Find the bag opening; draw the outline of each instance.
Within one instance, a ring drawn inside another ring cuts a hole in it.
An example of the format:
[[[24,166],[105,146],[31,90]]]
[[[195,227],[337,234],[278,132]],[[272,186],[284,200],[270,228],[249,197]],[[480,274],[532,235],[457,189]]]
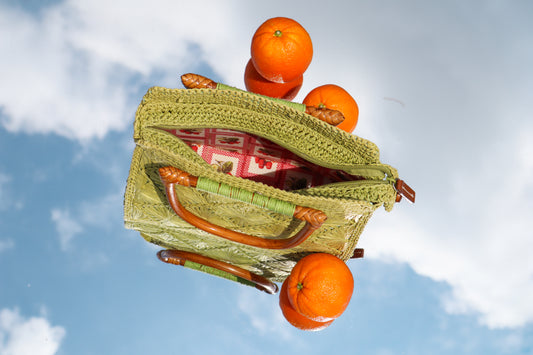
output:
[[[267,139],[248,133],[234,130],[213,128],[205,129],[192,129],[164,129],[169,133],[173,134],[188,145],[208,163],[220,172],[262,183],[277,188],[288,191],[314,187],[337,182],[360,180],[365,178],[355,175],[350,175],[343,171],[326,168],[312,163],[300,157],[288,150]]]

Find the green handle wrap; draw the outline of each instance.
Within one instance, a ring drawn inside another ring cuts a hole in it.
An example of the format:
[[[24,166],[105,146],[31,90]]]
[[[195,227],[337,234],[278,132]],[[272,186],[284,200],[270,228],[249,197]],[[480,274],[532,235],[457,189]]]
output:
[[[196,188],[199,190],[220,195],[251,204],[259,207],[268,209],[274,212],[293,217],[296,209],[296,205],[289,202],[265,196],[266,195],[256,194],[241,188],[233,187],[226,184],[217,182],[207,178],[199,177],[198,179]]]
[[[216,268],[190,261],[185,261],[184,266],[188,268],[206,273],[216,276],[243,284],[248,286],[255,287],[255,285],[253,282],[232,274],[228,272],[217,269]]]
[[[269,97],[268,96],[252,93],[258,96],[263,97],[268,99],[285,105],[295,109],[299,111],[304,112],[306,111],[306,105],[301,103],[293,102],[281,99]],[[227,90],[242,91],[249,93],[251,93],[228,85],[226,85],[221,83],[217,83],[217,89],[223,90]]]

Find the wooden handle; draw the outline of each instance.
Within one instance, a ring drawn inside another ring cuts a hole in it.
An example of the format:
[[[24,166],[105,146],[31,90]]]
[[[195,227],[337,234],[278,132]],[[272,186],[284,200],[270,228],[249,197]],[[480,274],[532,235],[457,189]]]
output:
[[[327,217],[322,211],[306,207],[296,206],[293,217],[306,222],[300,231],[292,237],[284,239],[267,239],[260,237],[254,236],[231,230],[214,224],[193,214],[184,208],[179,201],[176,195],[175,188],[175,184],[190,187],[196,187],[199,178],[189,174],[171,166],[167,166],[159,169],[159,173],[161,180],[165,186],[166,195],[170,205],[178,216],[190,224],[202,230],[231,241],[260,248],[271,249],[287,249],[297,246],[302,243],[317,229],[323,224]]]
[[[240,267],[218,260],[197,254],[189,252],[177,250],[162,250],[157,253],[158,258],[162,261],[167,263],[184,266],[187,266],[186,262],[191,262],[202,265],[222,271],[224,273],[229,273],[235,277],[234,281],[240,282],[246,284],[251,284],[256,288],[270,294],[274,294],[278,292],[278,286],[264,277],[260,276]],[[243,282],[239,279],[246,280]],[[210,272],[204,269],[203,271]],[[219,273],[212,273],[216,275]]]
[[[323,121],[329,124],[336,126],[345,120],[345,118],[341,111],[325,108],[320,108],[306,105],[305,112],[310,115]],[[210,79],[198,74],[188,73],[181,76],[181,80],[184,86],[189,89],[217,89],[217,83]]]
[[[320,108],[312,106],[306,106],[306,113],[312,116],[332,125],[336,126],[343,122],[345,119],[344,115],[339,111],[326,108]]]
[[[184,86],[189,89],[217,89],[217,83],[210,79],[197,74],[188,73],[181,76],[181,80]]]

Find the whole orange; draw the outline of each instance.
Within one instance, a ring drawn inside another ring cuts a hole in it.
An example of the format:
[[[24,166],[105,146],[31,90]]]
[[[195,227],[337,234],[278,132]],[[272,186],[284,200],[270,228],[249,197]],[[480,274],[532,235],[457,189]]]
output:
[[[283,17],[275,17],[264,22],[256,31],[252,39],[251,46],[251,56],[254,66],[261,76],[270,81],[281,83],[294,81],[305,72],[311,62],[313,54],[313,49],[311,39],[307,31],[295,20]]]
[[[307,96],[304,98],[303,103],[310,106],[320,107],[324,107],[337,110],[343,113],[345,120],[335,127],[337,127],[349,133],[353,131],[356,126],[358,121],[359,109],[356,101],[347,91],[338,85],[331,84],[327,84],[318,87],[309,92]]]
[[[343,261],[335,256],[325,253],[315,253],[304,257],[296,264],[287,279],[288,297],[291,304],[296,311],[304,316],[313,320],[322,322],[337,318],[342,314],[348,305],[352,296],[354,287],[354,281],[351,271]]]
[[[279,98],[287,100],[292,100],[298,93],[303,83],[303,75],[292,81],[284,83],[279,83],[268,81],[259,74],[255,68],[251,59],[250,59],[246,65],[244,79],[246,89],[251,92],[275,98]]]
[[[291,325],[302,330],[313,331],[317,331],[322,330],[330,325],[334,320],[334,319],[324,322],[318,322],[310,319],[296,312],[290,303],[288,296],[287,287],[287,280],[285,280],[282,285],[280,292],[279,300],[279,304],[283,314],[286,319]]]

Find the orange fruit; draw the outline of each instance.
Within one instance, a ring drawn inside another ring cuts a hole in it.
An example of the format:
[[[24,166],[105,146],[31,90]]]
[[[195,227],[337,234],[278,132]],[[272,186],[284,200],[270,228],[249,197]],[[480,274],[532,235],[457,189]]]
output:
[[[281,83],[282,82],[290,82],[300,77],[306,70],[311,62],[313,51],[311,39],[307,31],[295,20],[283,17],[275,17],[266,21],[258,28],[253,36],[251,44],[251,56],[254,66],[261,76],[270,81]]]
[[[287,279],[283,283],[280,291],[279,302],[280,307],[285,318],[290,324],[297,328],[302,330],[313,331],[317,331],[322,330],[330,325],[334,320],[334,319],[324,322],[318,322],[310,319],[296,312],[290,303],[288,296],[287,287]]]
[[[292,100],[298,93],[303,83],[303,75],[292,81],[284,83],[276,83],[267,80],[260,75],[255,68],[251,59],[250,59],[246,66],[244,80],[246,89],[251,92],[275,98],[279,98],[287,100]]]
[[[320,107],[324,107],[337,110],[343,113],[345,120],[335,127],[337,127],[349,133],[351,133],[357,125],[359,112],[358,106],[355,100],[346,90],[339,86],[332,84],[327,84],[318,87],[309,92],[307,96],[304,98],[303,103],[310,106]]]
[[[291,304],[296,311],[307,318],[317,321],[322,322],[337,318],[342,314],[348,305],[352,296],[354,287],[354,281],[351,271],[343,261],[335,256],[325,253],[315,253],[304,257],[296,264],[287,279],[288,297]]]

